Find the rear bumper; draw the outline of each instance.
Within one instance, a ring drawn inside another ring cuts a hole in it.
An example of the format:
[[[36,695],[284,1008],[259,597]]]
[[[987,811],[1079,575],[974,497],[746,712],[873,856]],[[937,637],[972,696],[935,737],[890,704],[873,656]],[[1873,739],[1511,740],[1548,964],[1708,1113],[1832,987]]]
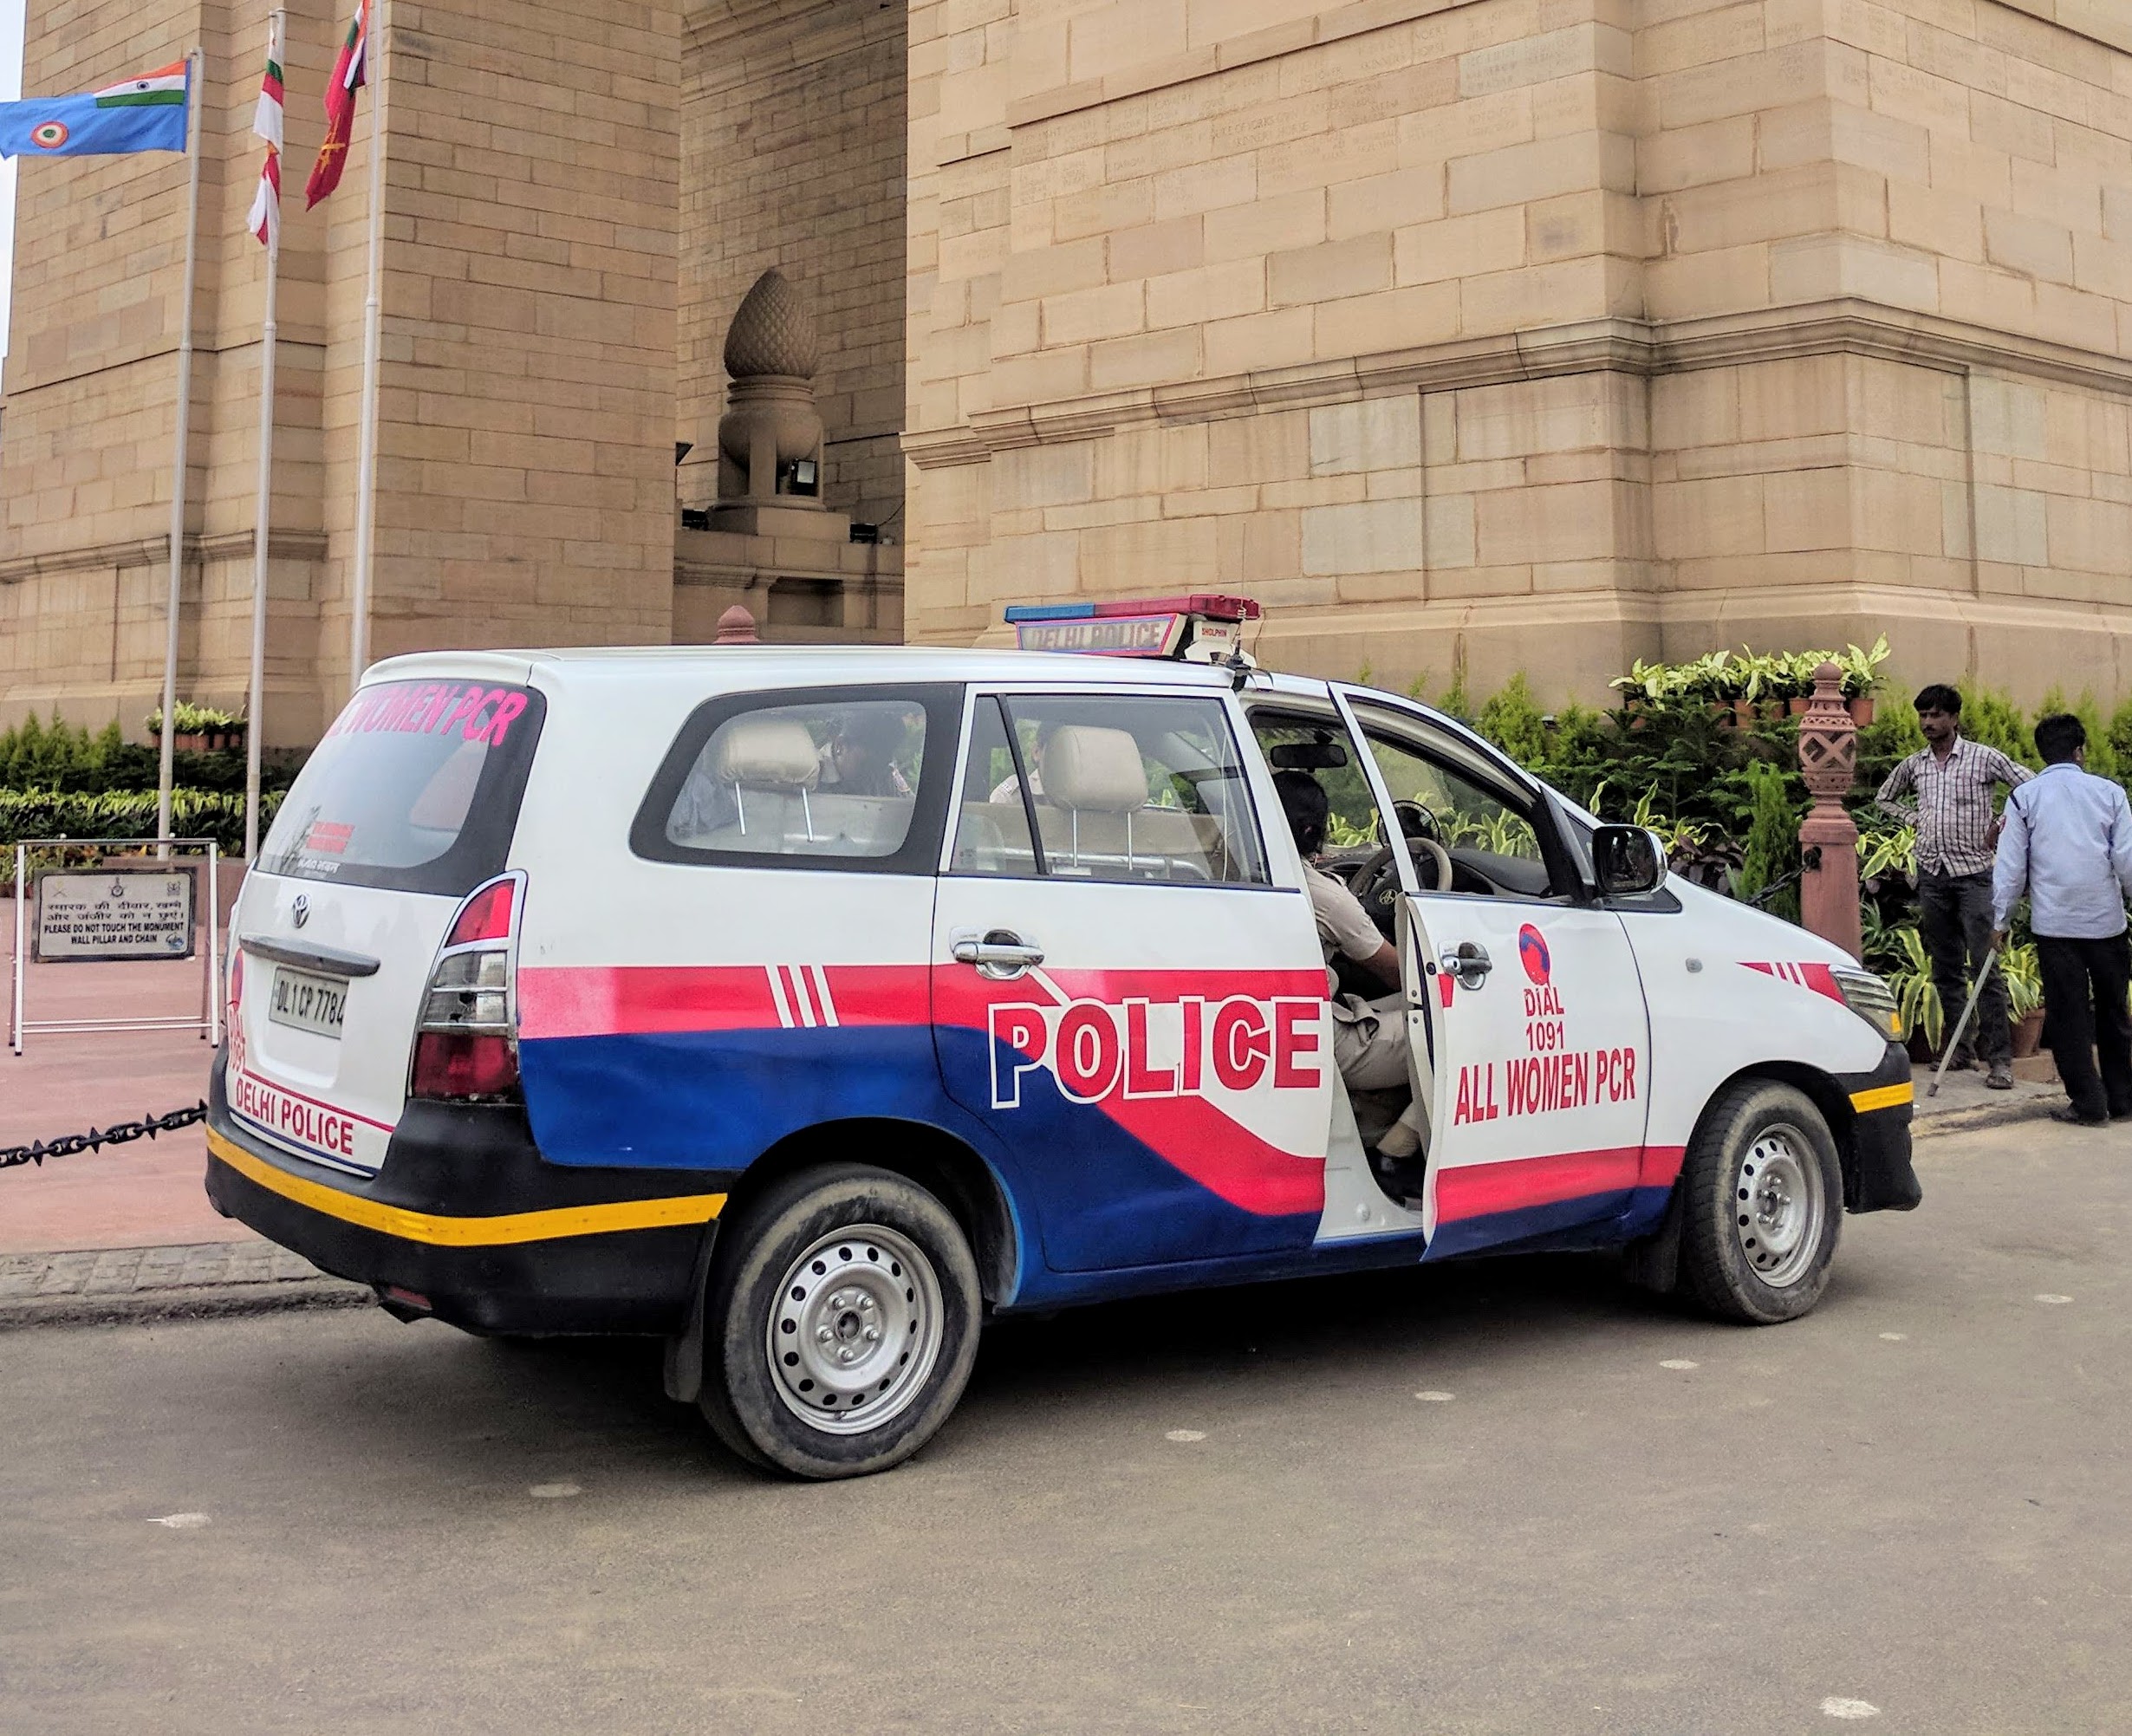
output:
[[[1913,1209],[1922,1201],[1922,1191],[1912,1166],[1913,1076],[1911,1059],[1903,1045],[1890,1044],[1880,1066],[1869,1074],[1839,1076],[1838,1083],[1849,1098],[1853,1114],[1843,1156],[1845,1206],[1850,1213]]]
[[[480,1334],[669,1333],[683,1326],[731,1177],[667,1170],[564,1167],[542,1160],[521,1108],[413,1103],[406,1108],[377,1176],[365,1182],[303,1161],[268,1144],[231,1118],[217,1064],[210,1089],[206,1191],[217,1208],[328,1271],[373,1287],[395,1311],[428,1314]]]

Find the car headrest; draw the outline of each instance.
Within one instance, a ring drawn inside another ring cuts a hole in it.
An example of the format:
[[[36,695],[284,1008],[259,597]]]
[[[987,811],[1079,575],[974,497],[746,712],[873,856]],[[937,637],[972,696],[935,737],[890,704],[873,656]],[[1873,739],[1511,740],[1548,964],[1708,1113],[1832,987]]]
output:
[[[816,746],[805,726],[792,718],[747,718],[734,721],[720,731],[716,747],[714,774],[720,783],[803,789],[814,787],[820,775],[821,763]]]
[[[1126,813],[1145,806],[1148,798],[1147,777],[1139,749],[1132,734],[1121,730],[1082,725],[1062,725],[1054,731],[1043,751],[1040,775],[1043,799],[1059,807],[1082,811]]]

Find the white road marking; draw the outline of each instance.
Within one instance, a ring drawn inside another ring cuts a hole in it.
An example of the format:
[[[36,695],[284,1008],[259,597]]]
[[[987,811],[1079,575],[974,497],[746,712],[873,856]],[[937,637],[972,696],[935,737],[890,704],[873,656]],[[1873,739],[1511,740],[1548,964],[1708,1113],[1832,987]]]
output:
[[[1897,1332],[1882,1332],[1878,1336],[1882,1340],[1887,1342],[1905,1342],[1908,1335]]]
[[[2068,1295],[2051,1293],[2038,1293],[2033,1299],[2039,1304],[2052,1305],[2070,1304],[2074,1298]]]
[[[200,1512],[176,1512],[169,1515],[149,1518],[147,1522],[174,1530],[187,1530],[205,1527],[210,1522],[209,1515]]]
[[[1820,1709],[1828,1717],[1843,1720],[1860,1720],[1877,1716],[1881,1708],[1863,1700],[1831,1696],[1822,1700]]]
[[[1690,1370],[1697,1369],[1700,1365],[1697,1362],[1687,1359],[1668,1359],[1661,1361],[1660,1367],[1672,1370]]]
[[[531,1497],[541,1499],[565,1499],[577,1496],[582,1492],[581,1486],[572,1482],[562,1481],[530,1486],[528,1492]]]
[[[1205,1431],[1181,1428],[1167,1431],[1165,1437],[1167,1440],[1177,1443],[1190,1443],[1204,1440],[1206,1437]]]
[[[1451,1392],[1434,1389],[1416,1391],[1414,1395],[1417,1400],[1433,1402],[1450,1401],[1453,1400],[1455,1395]]]

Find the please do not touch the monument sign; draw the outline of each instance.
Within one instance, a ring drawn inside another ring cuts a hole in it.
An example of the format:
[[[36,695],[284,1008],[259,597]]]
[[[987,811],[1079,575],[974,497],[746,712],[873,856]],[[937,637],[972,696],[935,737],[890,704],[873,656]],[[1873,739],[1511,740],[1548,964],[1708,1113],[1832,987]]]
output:
[[[184,959],[194,953],[196,878],[191,871],[162,866],[127,866],[89,870],[49,870],[37,876],[36,924],[33,956],[40,962]]]

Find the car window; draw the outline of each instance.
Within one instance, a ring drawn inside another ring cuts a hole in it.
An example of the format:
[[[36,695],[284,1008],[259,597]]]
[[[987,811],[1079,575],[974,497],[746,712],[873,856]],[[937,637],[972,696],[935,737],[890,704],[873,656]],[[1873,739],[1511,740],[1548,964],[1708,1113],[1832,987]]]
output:
[[[936,864],[948,772],[936,745],[953,737],[961,691],[941,687],[898,689],[871,686],[726,696],[704,704],[684,725],[644,800],[630,835],[633,851],[654,860],[861,869],[884,872],[931,872]]]
[[[760,855],[881,857],[900,850],[910,829],[924,756],[926,713],[913,701],[880,700],[848,704],[805,703],[745,711],[720,723],[700,750],[666,816],[667,842],[681,848]]]
[[[1103,696],[1015,696],[977,705],[957,822],[953,871],[1134,881],[1259,885],[1267,883],[1265,857],[1227,712],[1218,699]]]
[[[1493,794],[1457,771],[1431,760],[1412,746],[1388,738],[1366,725],[1365,732],[1372,754],[1394,803],[1416,803],[1424,811],[1424,819],[1434,822],[1425,829],[1451,849],[1467,848],[1492,856],[1541,863],[1544,860],[1538,838],[1529,819]]]
[[[285,800],[262,848],[260,868],[270,874],[413,892],[461,894],[502,869],[544,713],[543,696],[529,687],[457,679],[409,679],[372,684],[361,688],[323,736]]]

